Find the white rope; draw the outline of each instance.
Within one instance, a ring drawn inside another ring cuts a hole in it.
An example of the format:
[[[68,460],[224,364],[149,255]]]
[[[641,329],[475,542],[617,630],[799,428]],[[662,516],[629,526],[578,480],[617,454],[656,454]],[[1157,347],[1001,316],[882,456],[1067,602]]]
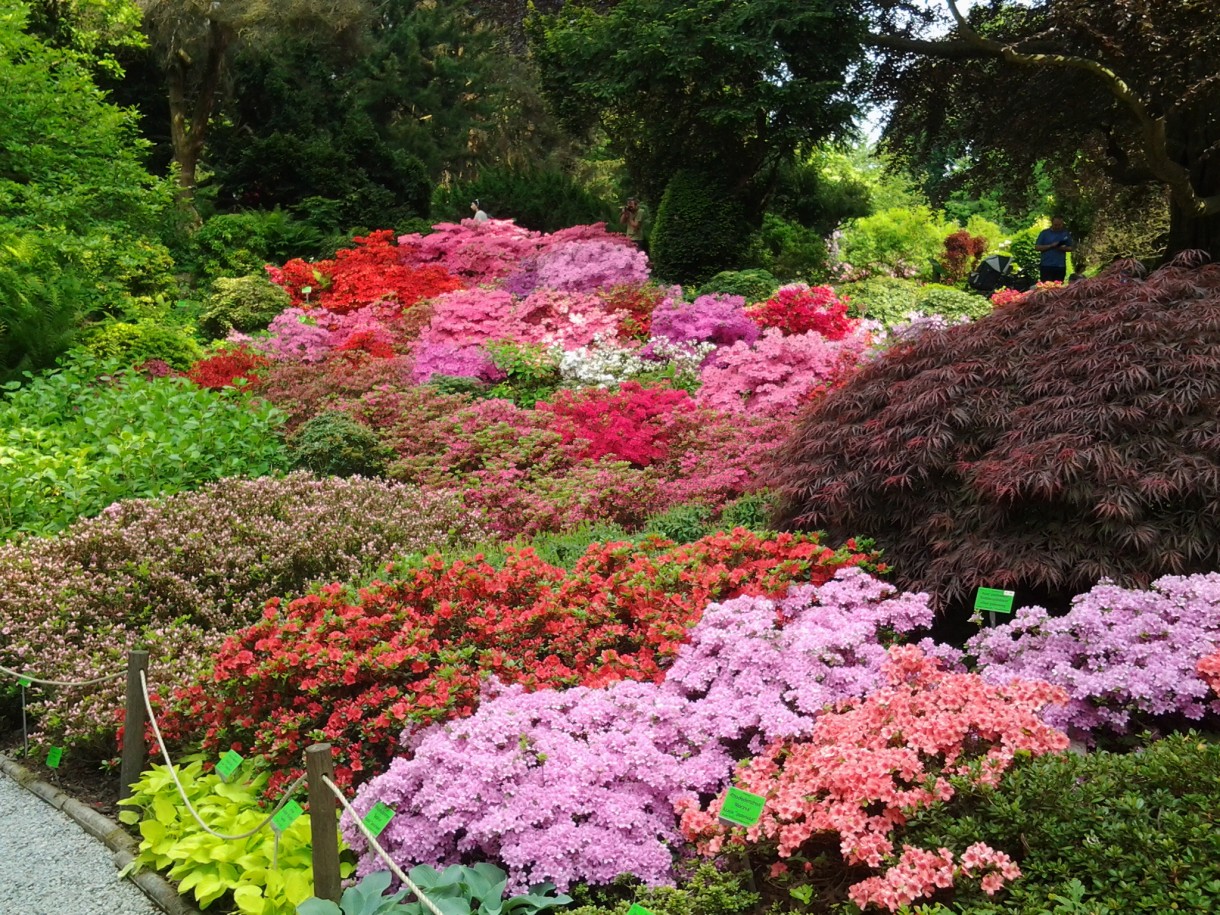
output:
[[[227,841],[235,841],[248,838],[267,826],[300,786],[306,781],[304,773],[291,785],[275,808],[259,825],[242,834],[228,835],[220,833],[210,828],[202,819],[191,803],[179,779],[174,765],[168,753],[155,716],[152,710],[146,679],[144,671],[139,671],[144,702],[153,731],[166,764],[182,800],[200,828],[212,836]],[[126,739],[142,739],[141,735],[128,734]]]
[[[0,674],[4,674],[19,680],[26,679],[32,684],[67,688],[88,686],[113,680],[123,677],[126,671],[116,673],[80,682],[67,682],[44,679],[25,674],[0,666]]]
[[[414,894],[423,906],[434,915],[445,915],[398,866],[377,841],[356,812],[351,806],[342,792],[329,777],[323,776],[322,780],[335,796],[363,834],[375,851],[386,864],[392,873]]]

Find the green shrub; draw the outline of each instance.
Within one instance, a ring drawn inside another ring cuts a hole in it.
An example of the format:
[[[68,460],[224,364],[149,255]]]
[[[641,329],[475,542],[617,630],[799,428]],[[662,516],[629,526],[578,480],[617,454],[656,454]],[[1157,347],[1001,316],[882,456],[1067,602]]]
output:
[[[766,270],[757,267],[738,271],[723,271],[717,274],[699,288],[699,294],[720,293],[731,295],[739,295],[745,298],[748,304],[765,300],[777,290],[780,284],[779,280]]]
[[[1189,732],[1158,741],[1135,753],[1092,752],[1086,756],[1067,754],[1042,757],[1017,766],[996,789],[970,789],[961,793],[952,805],[916,815],[909,826],[909,838],[916,847],[946,847],[960,852],[972,842],[983,841],[1014,857],[1023,874],[995,901],[975,889],[958,889],[950,910],[975,915],[1041,915],[1060,912],[1084,915],[1215,911],[1220,902],[1220,838],[1215,812],[1220,805],[1220,747]]]
[[[1012,238],[1009,249],[1009,253],[1018,268],[1026,268],[1036,272],[1040,262],[1040,254],[1035,250],[1036,239],[1039,233],[1050,225],[1048,220],[1042,219],[1030,227],[1017,232]]]
[[[326,411],[313,417],[300,426],[291,437],[289,453],[294,466],[320,475],[373,477],[381,475],[385,471],[388,455],[373,431],[344,413],[333,411]]]
[[[681,171],[671,179],[663,195],[650,241],[650,252],[655,274],[668,281],[686,284],[699,284],[719,271],[739,266],[746,232],[743,214],[739,205],[709,177],[693,171]]]
[[[918,288],[919,298],[916,308],[925,314],[937,314],[953,320],[963,317],[974,319],[989,313],[992,307],[988,297],[937,284],[928,284]]]
[[[470,204],[475,198],[492,218],[513,219],[519,225],[535,231],[550,232],[575,225],[605,222],[617,228],[617,212],[609,202],[599,198],[566,173],[552,169],[489,168],[483,170],[477,178],[469,181],[457,181],[438,187],[432,195],[432,215],[436,221],[455,221],[472,217]]]
[[[565,915],[625,915],[632,904],[638,904],[656,915],[743,915],[754,912],[759,901],[758,894],[747,888],[747,880],[732,871],[722,871],[713,865],[704,863],[700,865],[689,878],[676,887],[644,888],[609,888],[586,892],[591,898],[590,903],[565,911]],[[626,895],[626,899],[612,898]]]
[[[255,211],[217,215],[207,220],[193,236],[190,250],[191,266],[202,281],[209,282],[221,276],[245,276],[262,270],[267,263],[282,263],[294,257],[315,258],[323,255],[324,234],[307,222],[296,219],[288,213],[277,209],[269,211]]]
[[[35,371],[50,367],[68,348],[75,338],[78,318],[84,305],[85,289],[73,271],[64,269],[53,249],[43,241],[40,232],[6,231],[0,225],[0,250],[6,255],[0,259],[0,382],[5,382],[25,371]]]
[[[881,276],[876,276],[860,281],[844,284],[836,287],[839,294],[849,299],[849,314],[855,317],[866,318],[878,321],[887,327],[906,321],[907,313],[919,308],[921,286],[913,281]]]
[[[210,339],[222,338],[233,330],[248,332],[265,329],[273,318],[291,305],[291,299],[283,289],[271,283],[263,272],[233,278],[221,277],[214,281],[211,293],[204,302],[199,318],[200,330]]]
[[[825,242],[815,231],[771,213],[764,215],[762,227],[750,236],[749,246],[744,256],[745,262],[768,271],[783,283],[799,281],[814,283],[824,281],[827,276],[828,252]]]
[[[495,366],[506,374],[506,379],[493,387],[486,393],[490,396],[510,400],[521,407],[532,408],[538,401],[550,398],[561,383],[558,357],[552,349],[540,344],[520,344],[510,341],[501,341],[487,345]]]
[[[957,227],[944,221],[943,217],[924,206],[889,209],[851,222],[845,227],[841,248],[841,259],[857,269],[873,274],[904,276],[929,276],[932,264],[938,262],[943,250],[944,238]]]
[[[55,372],[8,386],[7,396],[0,403],[0,538],[19,530],[42,534],[62,529],[79,517],[93,515],[117,500],[178,492],[224,476],[262,476],[288,464],[277,431],[283,420],[281,413],[232,388],[217,392],[200,389],[181,377],[147,378],[137,373],[101,375],[102,366],[82,355]]]
[[[754,531],[762,532],[770,530],[770,519],[774,511],[774,499],[770,493],[764,490],[745,495],[725,505],[714,526],[718,529],[730,530],[736,527],[744,527]]]
[[[118,362],[125,366],[139,365],[150,360],[160,360],[179,370],[185,370],[201,356],[201,350],[197,342],[181,328],[150,321],[141,321],[136,323],[110,322],[102,325],[90,335],[85,347],[89,353],[101,360]]]
[[[708,506],[696,503],[679,504],[659,515],[654,516],[648,520],[643,529],[645,533],[655,534],[681,544],[694,542],[707,534],[711,526],[713,512]]]

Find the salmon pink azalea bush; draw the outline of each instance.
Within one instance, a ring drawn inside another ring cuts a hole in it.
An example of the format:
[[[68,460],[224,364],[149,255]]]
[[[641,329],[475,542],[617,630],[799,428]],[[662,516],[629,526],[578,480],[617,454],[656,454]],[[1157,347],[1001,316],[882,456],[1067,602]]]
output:
[[[1045,723],[1040,714],[1049,705],[1067,701],[1066,692],[1042,681],[1014,679],[1003,686],[990,685],[974,674],[950,673],[916,646],[895,646],[883,671],[888,683],[859,701],[848,701],[816,721],[808,739],[777,742],[738,770],[737,786],[767,799],[756,826],[727,829],[716,820],[723,798],[704,811],[695,803],[683,803],[682,830],[708,856],[735,845],[774,854],[780,863],[799,855],[809,861],[820,850],[837,850],[848,864],[882,871],[852,886],[849,896],[860,907],[876,906],[892,912],[963,877],[978,877],[989,894],[1020,874],[1008,856],[978,843],[957,855],[945,848],[932,853],[897,844],[904,824],[913,811],[950,802],[956,793],[955,780],[994,787],[1020,755],[1039,755],[1067,749],[1067,735]]]

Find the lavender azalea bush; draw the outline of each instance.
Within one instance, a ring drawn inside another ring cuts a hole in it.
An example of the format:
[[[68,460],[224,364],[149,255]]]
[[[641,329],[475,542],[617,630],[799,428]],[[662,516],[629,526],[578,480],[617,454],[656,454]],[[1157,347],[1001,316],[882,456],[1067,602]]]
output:
[[[745,299],[738,295],[708,294],[697,297],[693,302],[686,302],[675,296],[667,298],[658,305],[652,315],[651,330],[653,337],[665,339],[673,343],[712,343],[718,346],[728,346],[740,341],[751,345],[760,336],[760,328],[745,312]]]
[[[575,882],[606,883],[625,873],[654,885],[672,882],[673,846],[680,841],[673,804],[683,798],[723,789],[738,759],[771,740],[807,734],[818,712],[829,703],[868,692],[878,683],[885,634],[906,633],[931,623],[932,613],[924,595],[903,594],[857,569],[844,569],[822,587],[798,586],[783,600],[747,596],[708,606],[663,683],[622,682],[604,689],[543,690],[531,694],[513,686],[484,701],[474,716],[403,737],[413,756],[401,758],[362,789],[354,806],[362,815],[380,800],[398,811],[379,840],[402,865],[455,863],[464,857],[499,860],[510,869],[514,887],[551,879],[562,889]],[[361,874],[380,866],[349,821],[343,826],[347,840],[361,855]]]
[[[1074,600],[1069,614],[1053,619],[1040,606],[1019,609],[1011,623],[982,631],[967,644],[967,652],[976,659],[981,675],[995,683],[1017,678],[1043,679],[1066,689],[1072,700],[1067,706],[1047,708],[1046,721],[1086,740],[1100,732],[1125,733],[1138,716],[1182,716],[1195,720],[1220,712],[1220,705],[1195,670],[1200,659],[1220,646],[1220,574],[1162,577],[1147,590],[1125,589],[1104,581]]]

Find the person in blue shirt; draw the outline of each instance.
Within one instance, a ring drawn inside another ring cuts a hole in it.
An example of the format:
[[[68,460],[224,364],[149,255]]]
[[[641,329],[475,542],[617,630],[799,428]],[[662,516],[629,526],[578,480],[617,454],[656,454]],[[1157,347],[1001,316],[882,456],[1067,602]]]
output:
[[[1035,249],[1041,253],[1040,266],[1040,282],[1056,281],[1063,282],[1066,276],[1066,254],[1073,249],[1074,241],[1065,227],[1064,221],[1061,216],[1056,215],[1052,219],[1051,227],[1040,232],[1036,240]]]

